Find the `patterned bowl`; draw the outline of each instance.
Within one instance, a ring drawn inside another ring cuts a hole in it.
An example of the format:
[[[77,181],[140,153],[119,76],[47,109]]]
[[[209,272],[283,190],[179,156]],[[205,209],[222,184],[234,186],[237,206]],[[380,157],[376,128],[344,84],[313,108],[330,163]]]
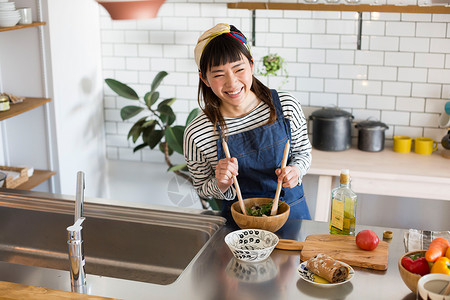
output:
[[[268,258],[279,241],[278,237],[273,233],[265,230],[257,229],[245,229],[239,230],[230,233],[225,237],[225,241],[236,259],[246,262],[259,262]]]

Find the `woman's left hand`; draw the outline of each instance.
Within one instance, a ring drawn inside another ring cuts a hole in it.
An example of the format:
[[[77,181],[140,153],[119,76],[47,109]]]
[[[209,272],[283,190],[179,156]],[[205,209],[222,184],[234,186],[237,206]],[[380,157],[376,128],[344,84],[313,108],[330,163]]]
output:
[[[297,167],[293,166],[288,166],[281,170],[281,168],[277,168],[275,172],[278,177],[278,181],[282,181],[283,182],[282,187],[287,188],[292,188],[298,185],[298,183],[300,175],[300,171]]]

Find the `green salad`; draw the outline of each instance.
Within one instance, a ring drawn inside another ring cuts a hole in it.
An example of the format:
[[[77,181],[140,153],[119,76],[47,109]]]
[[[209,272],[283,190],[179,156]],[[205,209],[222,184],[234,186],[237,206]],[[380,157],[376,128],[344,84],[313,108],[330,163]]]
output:
[[[272,202],[269,203],[261,205],[256,204],[251,207],[252,208],[247,208],[248,215],[253,216],[260,216],[258,217],[265,216],[270,216],[272,208]],[[279,201],[278,206],[278,208],[281,204]]]

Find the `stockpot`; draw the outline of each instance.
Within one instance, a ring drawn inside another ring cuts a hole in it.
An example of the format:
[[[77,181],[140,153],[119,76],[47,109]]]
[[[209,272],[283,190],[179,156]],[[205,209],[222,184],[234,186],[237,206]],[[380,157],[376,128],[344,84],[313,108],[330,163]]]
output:
[[[324,109],[317,110],[312,113],[309,118],[313,122],[312,143],[313,147],[319,150],[328,151],[342,151],[351,148],[351,124],[353,117],[349,112],[335,108],[322,108]]]
[[[385,132],[389,127],[385,124],[379,121],[372,121],[369,120],[365,121],[361,121],[354,126],[358,129],[358,149],[363,151],[374,152],[378,152],[384,150],[385,138]]]

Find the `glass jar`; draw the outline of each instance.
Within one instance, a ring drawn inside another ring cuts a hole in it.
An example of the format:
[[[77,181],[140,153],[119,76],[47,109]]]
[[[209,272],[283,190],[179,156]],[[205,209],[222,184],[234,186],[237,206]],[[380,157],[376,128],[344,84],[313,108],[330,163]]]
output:
[[[0,111],[6,111],[10,109],[9,98],[5,95],[0,95]]]

